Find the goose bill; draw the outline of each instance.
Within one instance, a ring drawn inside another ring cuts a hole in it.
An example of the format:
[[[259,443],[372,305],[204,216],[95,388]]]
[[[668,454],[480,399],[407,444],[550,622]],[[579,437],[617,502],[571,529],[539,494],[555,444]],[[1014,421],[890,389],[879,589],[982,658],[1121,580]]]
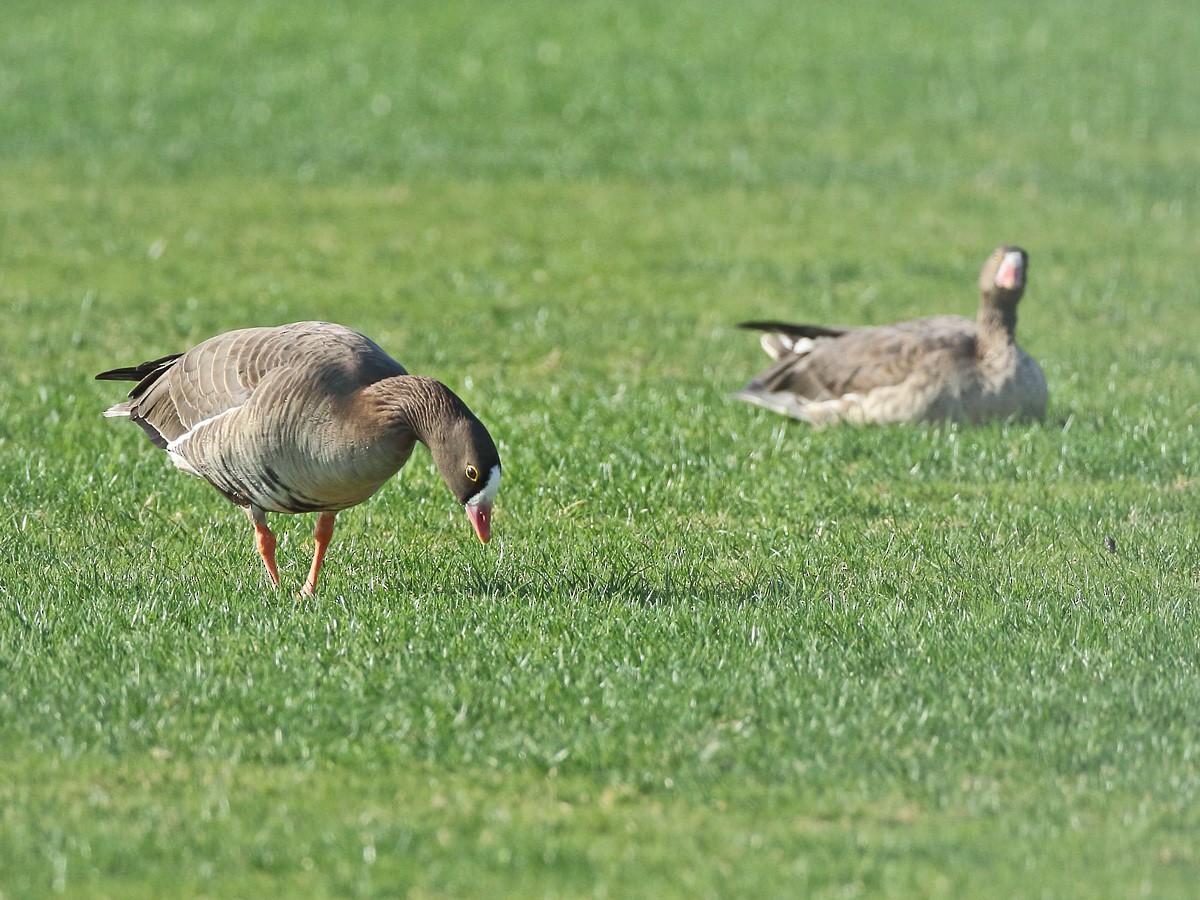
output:
[[[464,507],[468,517],[479,539],[485,544],[489,541],[491,534],[491,504],[487,503],[472,504],[468,503]]]

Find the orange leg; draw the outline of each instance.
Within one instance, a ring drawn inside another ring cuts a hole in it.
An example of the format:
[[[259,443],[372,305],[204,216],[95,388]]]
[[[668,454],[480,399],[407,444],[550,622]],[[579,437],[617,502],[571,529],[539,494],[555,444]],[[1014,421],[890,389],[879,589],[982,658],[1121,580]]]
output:
[[[300,593],[303,596],[315,596],[318,577],[327,549],[333,535],[336,512],[322,512],[318,514],[314,531],[315,545],[314,557],[307,580]]]
[[[280,579],[275,559],[276,543],[276,538],[267,524],[265,511],[256,507],[250,507],[248,513],[254,525],[255,530],[256,548],[262,558],[271,579],[275,587],[279,587]]]

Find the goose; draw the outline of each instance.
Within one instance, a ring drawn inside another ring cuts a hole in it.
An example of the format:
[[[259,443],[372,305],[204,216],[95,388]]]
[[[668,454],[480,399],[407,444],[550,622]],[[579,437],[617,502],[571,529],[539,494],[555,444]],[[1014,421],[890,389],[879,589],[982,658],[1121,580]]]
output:
[[[1043,418],[1047,402],[1047,386],[1040,365],[1015,342],[1017,307],[1026,285],[1029,255],[1019,246],[1000,246],[987,258],[979,277],[980,306],[976,320],[948,314],[878,327],[832,327],[764,321],[742,322],[739,327],[763,331],[760,344],[775,361],[733,397],[817,425],[840,422],[882,424],[918,421],[979,423],[999,419],[1033,420]]]
[[[407,462],[417,441],[427,445],[439,472],[483,543],[490,539],[493,504],[500,485],[501,465],[497,449],[486,427],[447,386],[431,378],[411,375],[372,340],[342,325],[315,321],[229,331],[204,341],[186,352],[100,373],[96,380],[137,382],[125,401],[109,407],[103,416],[131,418],[181,471],[203,478],[230,501],[246,509],[254,528],[256,548],[275,587],[281,583],[275,559],[276,539],[267,522],[267,513],[316,513],[314,558],[300,596],[313,596],[338,512],[366,501]]]

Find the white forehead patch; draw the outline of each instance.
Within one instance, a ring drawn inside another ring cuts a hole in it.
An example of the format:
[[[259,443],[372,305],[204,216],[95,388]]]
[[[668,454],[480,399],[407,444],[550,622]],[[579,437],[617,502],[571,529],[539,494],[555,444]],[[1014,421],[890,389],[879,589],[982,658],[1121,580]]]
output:
[[[501,478],[501,468],[499,464],[495,464],[490,471],[489,476],[483,488],[477,493],[467,500],[465,505],[475,507],[483,505],[491,506],[498,492]]]
[[[1009,251],[1005,255],[996,273],[995,281],[998,286],[1011,290],[1024,280],[1023,262],[1021,253],[1017,251]]]

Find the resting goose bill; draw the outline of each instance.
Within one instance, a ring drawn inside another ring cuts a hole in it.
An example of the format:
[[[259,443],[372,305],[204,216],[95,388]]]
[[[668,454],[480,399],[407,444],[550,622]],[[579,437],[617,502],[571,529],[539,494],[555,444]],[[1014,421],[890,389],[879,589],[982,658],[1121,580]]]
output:
[[[1027,283],[1028,255],[1020,246],[1001,246],[988,258],[979,277],[980,305],[976,320],[946,314],[886,326],[841,328],[765,321],[744,322],[738,326],[762,331],[761,346],[776,361],[733,397],[814,424],[841,422],[883,424],[916,421],[957,421],[977,423],[998,419],[1042,419],[1048,392],[1040,365],[1015,342],[1017,306]]]
[[[497,449],[485,426],[449,388],[434,379],[411,375],[373,341],[341,325],[324,322],[302,322],[274,327],[246,328],[217,335],[182,353],[98,374],[97,380],[137,381],[127,400],[106,409],[104,416],[132,418],[179,469],[202,478],[233,503],[245,508],[254,526],[257,549],[275,586],[280,581],[275,559],[276,538],[267,523],[267,513],[317,513],[314,557],[301,595],[315,595],[320,570],[333,533],[336,513],[367,500],[407,462],[418,440],[429,448],[437,468],[484,544],[490,539],[492,507],[500,484],[501,466]]]

